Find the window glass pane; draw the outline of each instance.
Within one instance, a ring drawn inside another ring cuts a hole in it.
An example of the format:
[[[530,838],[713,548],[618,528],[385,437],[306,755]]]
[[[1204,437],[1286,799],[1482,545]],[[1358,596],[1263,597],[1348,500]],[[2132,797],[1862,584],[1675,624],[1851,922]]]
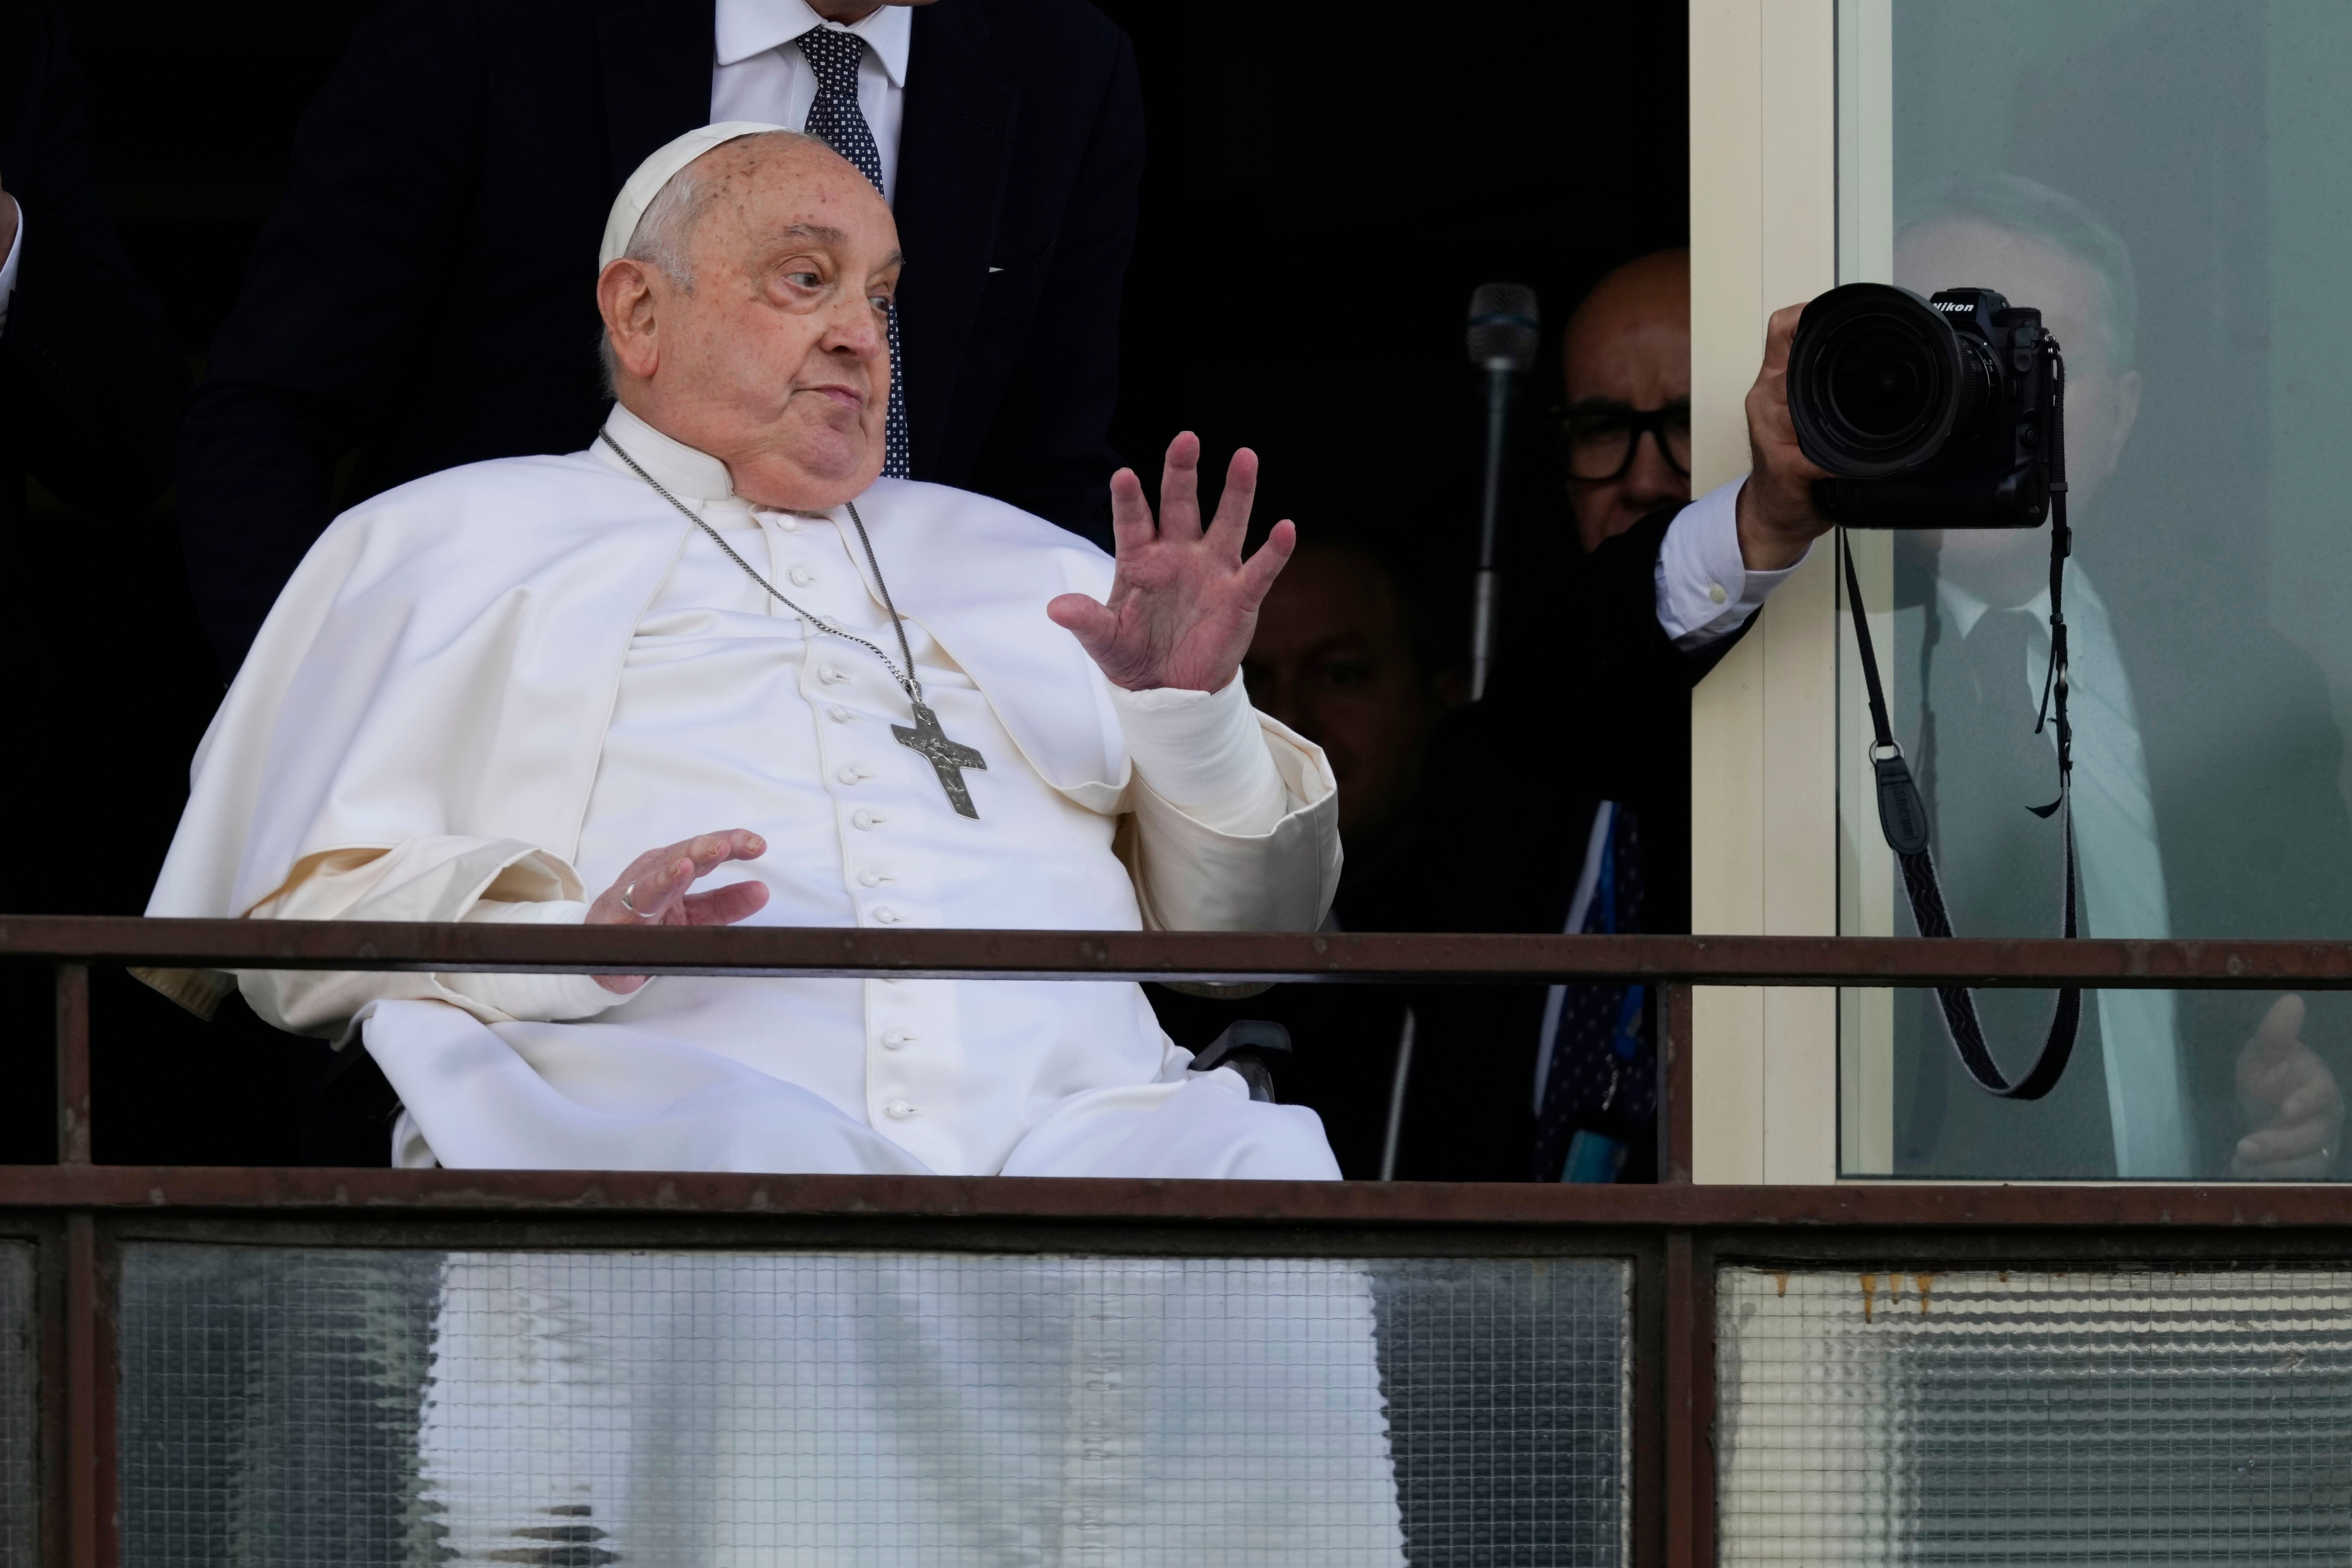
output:
[[[2352,451],[2352,300],[2337,283],[2352,224],[2352,8],[2330,0],[1892,0],[1893,280],[1919,292],[1976,285],[2039,309],[2064,348],[2074,552],[2066,577],[2083,910],[2090,936],[2352,938],[2352,847],[2341,725],[2352,691],[2352,532],[2343,516]],[[2075,1062],[2050,1099],[2029,1106],[1992,1100],[1960,1075],[1929,994],[1849,999],[1844,1024],[1848,1172],[1958,1177],[2196,1178],[2335,1174],[2334,1123],[2324,1116],[2282,1126],[2282,1101],[2294,1089],[2326,1106],[2352,1067],[2352,1001],[2340,994],[2109,993],[2089,1000]],[[2048,531],[1895,532],[1862,544],[1898,734],[1927,795],[1953,924],[1962,935],[2058,935],[2063,871],[2058,823],[2032,815],[2057,795],[2053,735],[2034,728],[2048,659]],[[1844,925],[1851,931],[1914,930],[1869,801],[1846,769]],[[1990,991],[1979,995],[1994,1050],[2016,1075],[2043,1039],[2051,994]],[[1869,737],[1848,652],[1842,744],[1857,754]],[[2273,1148],[2241,1145],[2264,1127]]]

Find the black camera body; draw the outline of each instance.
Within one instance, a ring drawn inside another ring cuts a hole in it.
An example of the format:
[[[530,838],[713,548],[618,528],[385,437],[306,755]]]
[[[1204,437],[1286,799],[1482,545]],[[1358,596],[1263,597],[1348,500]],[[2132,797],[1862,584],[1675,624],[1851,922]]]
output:
[[[2048,515],[2053,467],[2063,442],[2057,412],[2062,366],[2038,310],[2013,306],[1997,290],[1969,288],[1944,289],[1927,300],[1889,284],[1858,283],[1832,289],[1807,305],[1793,338],[1786,385],[1800,448],[1833,478],[1814,481],[1815,504],[1834,523],[1859,528],[1968,529],[2038,527]]]

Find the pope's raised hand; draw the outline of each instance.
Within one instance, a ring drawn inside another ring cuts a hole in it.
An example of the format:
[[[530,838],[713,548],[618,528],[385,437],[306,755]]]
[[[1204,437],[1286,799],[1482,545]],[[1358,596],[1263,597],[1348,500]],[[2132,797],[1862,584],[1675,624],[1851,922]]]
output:
[[[1232,458],[1216,516],[1203,531],[1198,501],[1199,440],[1187,431],[1175,437],[1167,453],[1157,525],[1134,471],[1122,468],[1110,482],[1117,564],[1108,604],[1079,594],[1061,595],[1047,605],[1048,616],[1073,634],[1113,683],[1131,691],[1164,688],[1215,691],[1232,680],[1252,640],[1261,601],[1295,547],[1296,529],[1287,520],[1276,523],[1257,552],[1244,561],[1243,548],[1255,491],[1258,459],[1245,447]]]
[[[695,882],[729,860],[755,858],[766,851],[763,838],[747,830],[736,829],[704,835],[638,856],[591,905],[584,924],[717,926],[738,922],[762,909],[771,896],[765,884],[755,880],[738,882],[699,893],[688,892]],[[631,994],[646,984],[646,975],[596,975],[599,984],[621,995]]]

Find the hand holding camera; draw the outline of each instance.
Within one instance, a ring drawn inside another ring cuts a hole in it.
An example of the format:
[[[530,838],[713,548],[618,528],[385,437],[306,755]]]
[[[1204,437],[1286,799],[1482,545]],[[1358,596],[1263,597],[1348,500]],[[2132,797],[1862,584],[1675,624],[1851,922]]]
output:
[[[1814,483],[1830,476],[1802,450],[1790,406],[1788,373],[1793,339],[1806,306],[1797,305],[1777,310],[1769,322],[1764,363],[1745,403],[1751,451],[1751,470],[1737,501],[1738,528],[1744,564],[1750,570],[1782,570],[1801,561],[1812,540],[1828,531],[1833,523],[1816,506]]]

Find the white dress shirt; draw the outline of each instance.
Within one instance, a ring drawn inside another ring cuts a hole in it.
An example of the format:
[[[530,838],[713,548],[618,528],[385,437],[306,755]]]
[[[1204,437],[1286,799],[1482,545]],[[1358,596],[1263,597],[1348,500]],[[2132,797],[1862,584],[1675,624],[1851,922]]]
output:
[[[16,225],[5,259],[0,261],[0,330],[5,330],[14,289],[16,285],[26,226],[21,204],[16,206]],[[14,201],[13,197],[0,196],[0,201]]]
[[[2069,714],[2074,738],[2074,812],[2085,935],[2162,940],[2170,936],[2166,878],[2135,703],[2105,605],[2086,574],[2074,565],[2065,582],[2070,655]],[[2169,991],[2107,990],[2095,993],[2118,1176],[2145,1179],[2186,1177],[2191,1173],[2179,1062],[2176,994]],[[1947,579],[1937,581],[1948,647],[1963,641],[1990,606],[1983,599]],[[2051,657],[2045,636],[2032,638],[2018,677],[2039,705]],[[2046,589],[2018,607],[2046,626],[2050,602]],[[1963,847],[1948,847],[1947,878],[1968,875]],[[2054,755],[2054,725],[2044,729]]]
[[[1693,501],[1676,516],[1666,532],[1654,573],[1659,622],[1679,648],[1694,653],[1735,633],[1805,559],[1777,572],[1751,570],[1745,567],[1738,534],[1736,503],[1745,479],[1743,476]]]
[[[710,121],[750,121],[803,131],[819,89],[815,75],[793,41],[813,28],[826,27],[860,37],[867,46],[859,71],[859,105],[877,144],[886,202],[894,201],[912,20],[908,6],[886,4],[847,27],[823,18],[803,0],[717,0]]]

